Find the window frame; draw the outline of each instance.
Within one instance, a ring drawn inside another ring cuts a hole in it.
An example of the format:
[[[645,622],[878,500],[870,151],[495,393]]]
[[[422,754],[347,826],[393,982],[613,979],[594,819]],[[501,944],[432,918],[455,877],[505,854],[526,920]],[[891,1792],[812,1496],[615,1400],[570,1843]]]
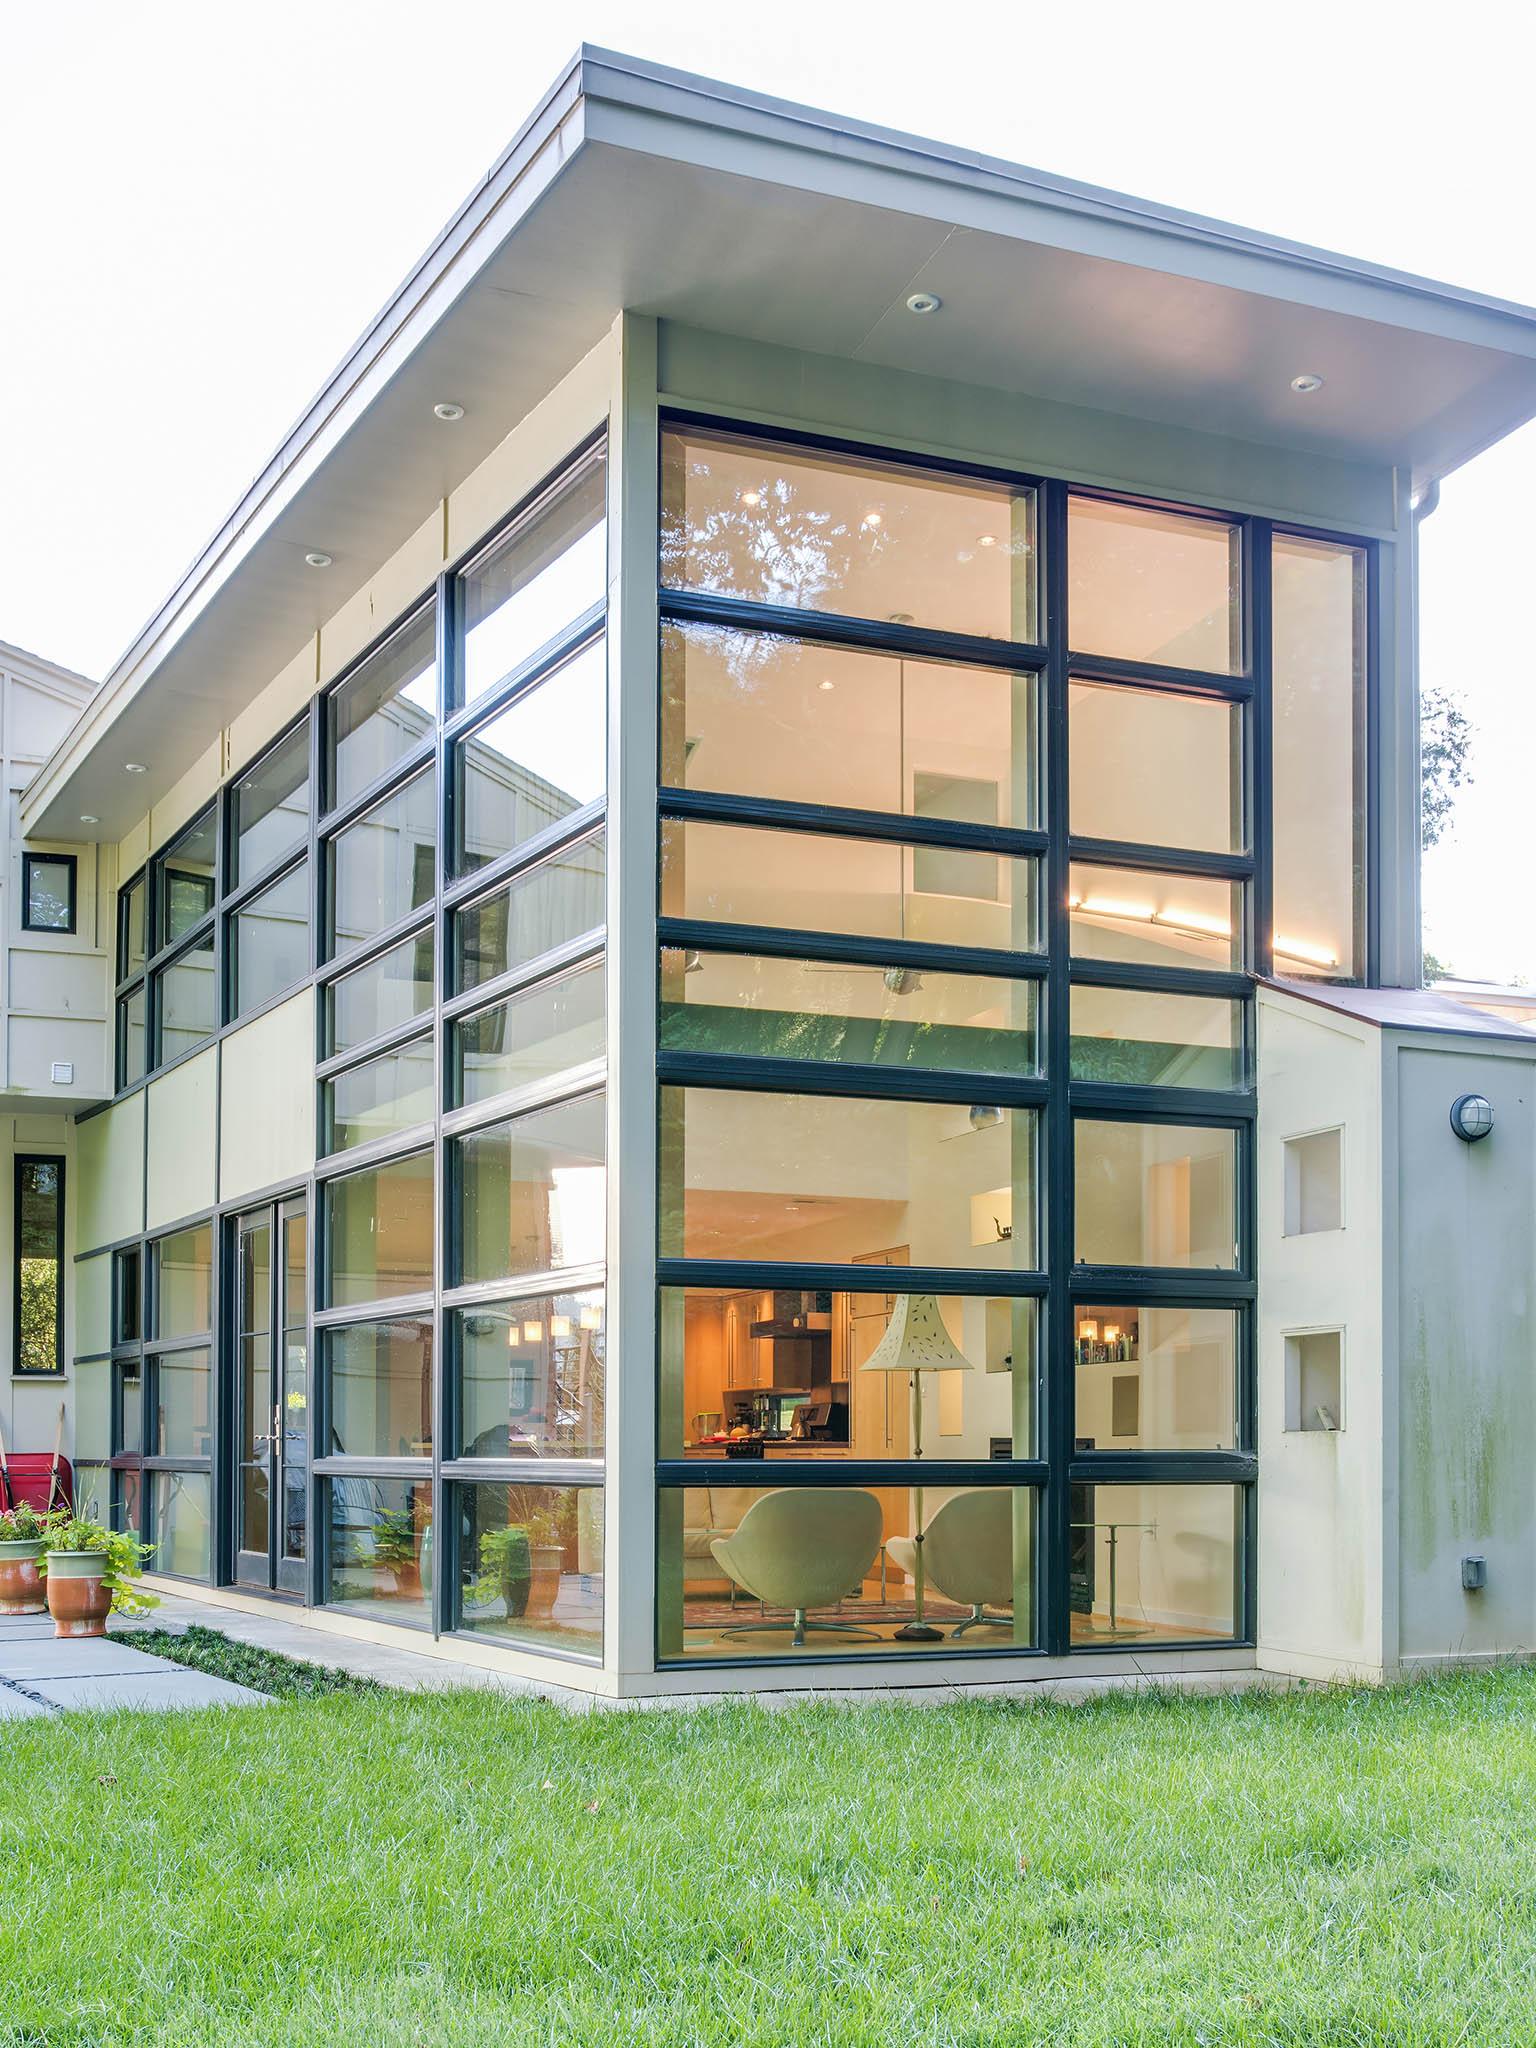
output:
[[[63,1154],[28,1152],[14,1154],[12,1190],[13,1198],[12,1258],[13,1278],[13,1321],[11,1379],[28,1383],[67,1380],[65,1277],[67,1230],[66,1190],[67,1184],[67,1162]],[[40,1164],[53,1166],[57,1169],[56,1219],[55,1228],[54,1349],[55,1365],[46,1369],[26,1367],[22,1362],[22,1217],[23,1183],[27,1170]]]
[[[77,935],[78,915],[78,857],[72,853],[48,853],[38,850],[24,850],[22,856],[21,929],[29,933],[46,933],[61,937]],[[45,866],[64,867],[67,872],[67,920],[61,925],[35,922],[32,915],[32,878],[35,868]]]

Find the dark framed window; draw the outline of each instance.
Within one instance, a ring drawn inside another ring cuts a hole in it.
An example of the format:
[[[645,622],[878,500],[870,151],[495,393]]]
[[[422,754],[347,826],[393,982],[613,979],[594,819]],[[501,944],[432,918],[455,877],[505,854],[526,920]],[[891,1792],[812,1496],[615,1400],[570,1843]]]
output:
[[[72,855],[23,852],[22,928],[27,931],[72,934],[76,931],[77,909],[77,858]]]
[[[14,1315],[16,1336],[13,1372],[19,1377],[59,1377],[64,1373],[64,1335],[65,1161],[57,1156],[18,1155],[15,1162],[14,1195]]]
[[[658,1652],[663,1661],[1072,1651],[1246,1640],[1252,1633],[1252,1339],[1252,975],[1270,968],[1268,820],[1253,727],[1269,702],[1268,526],[1208,508],[1152,505],[1044,480],[681,417],[663,422],[660,564]],[[1330,661],[1348,667],[1343,569],[1317,569]],[[836,1553],[827,1588],[760,1580],[755,1560]],[[743,1587],[768,1604],[762,1628],[730,1612]],[[753,1486],[742,1450],[777,1460]]]

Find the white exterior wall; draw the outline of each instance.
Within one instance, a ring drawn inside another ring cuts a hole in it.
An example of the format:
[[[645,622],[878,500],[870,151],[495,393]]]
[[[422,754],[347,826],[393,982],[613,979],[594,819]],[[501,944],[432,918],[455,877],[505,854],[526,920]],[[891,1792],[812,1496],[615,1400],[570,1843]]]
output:
[[[1381,1033],[1368,1023],[1268,990],[1258,995],[1257,1256],[1258,1277],[1258,1654],[1261,1667],[1318,1677],[1380,1677],[1384,1664],[1383,1434],[1389,1394],[1383,1359]],[[1285,1140],[1332,1127],[1342,1128],[1343,1227],[1300,1235],[1285,1234]],[[1286,1429],[1286,1336],[1332,1328],[1343,1332],[1343,1427],[1337,1431]]]

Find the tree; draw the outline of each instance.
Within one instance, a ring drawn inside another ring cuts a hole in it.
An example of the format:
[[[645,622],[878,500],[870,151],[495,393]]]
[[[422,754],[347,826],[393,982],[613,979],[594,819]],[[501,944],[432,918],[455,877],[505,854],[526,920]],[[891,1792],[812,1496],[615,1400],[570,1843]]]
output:
[[[1469,765],[1473,728],[1457,696],[1448,690],[1435,688],[1422,691],[1420,713],[1421,767],[1421,844],[1426,850],[1438,844],[1448,829],[1458,792],[1474,780]]]

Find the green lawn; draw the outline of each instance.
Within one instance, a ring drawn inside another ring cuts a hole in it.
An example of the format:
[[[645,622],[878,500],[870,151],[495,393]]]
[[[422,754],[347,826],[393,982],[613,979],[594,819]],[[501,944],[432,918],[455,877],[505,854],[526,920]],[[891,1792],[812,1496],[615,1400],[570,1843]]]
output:
[[[1510,1671],[1390,1692],[1109,1700],[1085,1709],[1009,1703],[586,1715],[472,1694],[430,1698],[344,1694],[222,1714],[62,1718],[0,1730],[0,2043],[52,2048],[121,2043],[250,2048],[475,2048],[488,2043],[878,2048],[927,2044],[1462,2043],[1487,2048],[1536,2040],[1536,1673]]]

